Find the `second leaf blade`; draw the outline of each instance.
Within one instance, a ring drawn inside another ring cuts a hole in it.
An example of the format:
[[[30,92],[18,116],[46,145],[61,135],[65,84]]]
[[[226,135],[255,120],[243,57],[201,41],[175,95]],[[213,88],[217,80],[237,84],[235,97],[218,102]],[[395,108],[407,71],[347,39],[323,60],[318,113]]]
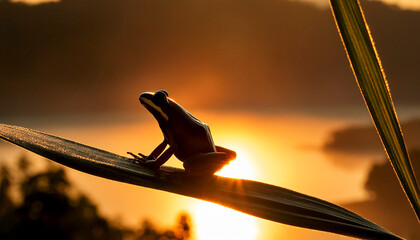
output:
[[[380,137],[391,163],[406,194],[416,214],[418,220],[420,221],[420,193],[418,185],[407,151],[389,89],[381,63],[373,42],[370,32],[363,15],[359,2],[356,0],[330,0],[331,5],[338,29],[344,45],[351,65],[358,84]]]

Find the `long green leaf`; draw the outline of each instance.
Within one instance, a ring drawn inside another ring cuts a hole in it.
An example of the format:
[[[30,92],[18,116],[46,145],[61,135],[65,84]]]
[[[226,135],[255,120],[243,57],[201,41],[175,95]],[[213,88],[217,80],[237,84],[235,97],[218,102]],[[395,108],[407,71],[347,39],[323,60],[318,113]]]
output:
[[[187,175],[181,169],[163,168],[168,171],[176,171],[176,174],[164,172],[157,173],[133,163],[125,157],[68,140],[22,127],[0,124],[0,138],[20,146],[69,167],[98,176],[114,180],[188,196],[217,203],[248,214],[266,219],[291,225],[320,230],[366,239],[402,239],[395,235],[375,224],[348,210],[328,202],[283,188],[255,181],[236,179],[214,176],[206,178],[198,178]]]
[[[413,169],[411,165],[402,134],[400,126],[392,100],[390,92],[380,60],[374,45],[373,40],[359,3],[357,0],[330,0],[331,6],[340,35],[344,45],[355,76],[365,101],[391,163],[406,194],[416,214],[418,220],[420,221],[420,193]]]

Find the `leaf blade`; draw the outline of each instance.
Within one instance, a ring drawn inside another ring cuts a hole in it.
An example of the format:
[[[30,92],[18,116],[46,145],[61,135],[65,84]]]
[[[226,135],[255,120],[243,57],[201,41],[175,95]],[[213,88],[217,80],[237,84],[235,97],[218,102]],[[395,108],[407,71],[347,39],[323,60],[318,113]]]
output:
[[[94,148],[72,141],[22,127],[0,124],[0,138],[20,146],[62,164],[90,174],[114,180],[175,193],[217,203],[251,215],[274,221],[296,226],[325,231],[362,238],[377,239],[402,239],[392,233],[348,210],[323,200],[280,187],[254,181],[213,176],[213,177],[191,181],[191,177],[185,174],[179,174],[172,175],[164,172],[157,174],[136,164],[131,163],[127,158],[99,149]],[[183,171],[166,167],[164,170]]]
[[[381,63],[379,56],[374,45],[372,37],[358,0],[330,0],[331,7],[342,41],[361,92],[390,161],[406,195],[417,217],[420,222],[420,193],[417,181],[408,154],[389,88]]]

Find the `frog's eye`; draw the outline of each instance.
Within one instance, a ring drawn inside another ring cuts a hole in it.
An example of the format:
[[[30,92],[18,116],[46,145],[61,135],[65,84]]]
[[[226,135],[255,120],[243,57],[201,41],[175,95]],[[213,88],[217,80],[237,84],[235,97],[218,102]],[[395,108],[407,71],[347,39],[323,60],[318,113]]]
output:
[[[167,102],[167,97],[168,95],[166,91],[162,90],[161,90],[159,91],[158,91],[154,94],[152,98],[152,102],[158,106],[160,106],[165,102]]]
[[[162,89],[162,90],[157,91],[156,93],[161,92],[165,94],[167,98],[169,95],[167,91]]]

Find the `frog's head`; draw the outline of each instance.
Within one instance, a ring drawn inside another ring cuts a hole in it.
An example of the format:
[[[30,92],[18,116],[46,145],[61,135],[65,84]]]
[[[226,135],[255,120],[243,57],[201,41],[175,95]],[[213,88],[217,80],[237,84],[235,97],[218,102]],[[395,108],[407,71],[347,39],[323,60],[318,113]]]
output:
[[[164,112],[166,111],[164,110],[168,109],[170,99],[168,97],[168,93],[164,90],[160,90],[155,93],[147,92],[142,93],[139,98],[140,102],[155,118],[159,123],[162,123],[168,121],[168,114]]]

